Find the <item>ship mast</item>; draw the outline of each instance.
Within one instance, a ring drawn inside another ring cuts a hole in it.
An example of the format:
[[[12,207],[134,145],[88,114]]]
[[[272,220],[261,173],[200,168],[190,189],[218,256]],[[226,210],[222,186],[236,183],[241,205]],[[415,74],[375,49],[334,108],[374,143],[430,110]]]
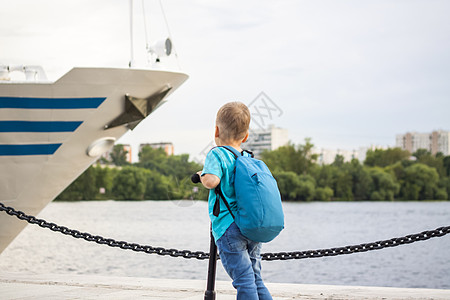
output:
[[[130,68],[134,66],[134,56],[133,37],[133,0],[129,0],[129,11],[130,29],[130,57],[129,66]]]

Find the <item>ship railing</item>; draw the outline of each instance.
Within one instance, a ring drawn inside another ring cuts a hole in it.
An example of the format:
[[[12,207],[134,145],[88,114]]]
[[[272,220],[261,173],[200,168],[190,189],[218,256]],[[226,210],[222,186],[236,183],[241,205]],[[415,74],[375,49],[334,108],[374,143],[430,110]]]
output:
[[[0,82],[5,81],[19,81],[19,80],[11,79],[17,76],[10,76],[15,74],[13,73],[21,73],[24,75],[25,81],[40,82],[47,82],[48,80],[45,72],[42,66],[36,65],[0,65]]]

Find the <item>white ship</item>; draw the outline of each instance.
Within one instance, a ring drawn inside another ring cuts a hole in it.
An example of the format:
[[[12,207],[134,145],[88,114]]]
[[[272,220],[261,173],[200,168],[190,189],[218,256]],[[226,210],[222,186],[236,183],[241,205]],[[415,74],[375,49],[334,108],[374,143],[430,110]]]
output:
[[[175,90],[189,77],[185,74],[180,72],[130,68],[74,68],[54,82],[47,81],[42,68],[34,66],[14,66],[2,65],[0,69],[0,202],[32,215],[36,215],[105,152],[113,146],[114,142],[155,110]],[[0,253],[5,249],[28,223],[0,212]],[[161,49],[151,49],[153,55],[161,50],[170,55],[171,41],[167,39],[158,44]],[[10,73],[18,71],[23,72],[27,80],[19,82],[10,80]]]

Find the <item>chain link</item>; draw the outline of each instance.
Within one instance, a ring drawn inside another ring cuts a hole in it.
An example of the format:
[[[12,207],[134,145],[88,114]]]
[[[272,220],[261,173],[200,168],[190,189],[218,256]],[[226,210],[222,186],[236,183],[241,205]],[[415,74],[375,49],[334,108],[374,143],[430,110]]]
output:
[[[83,239],[87,241],[109,246],[137,252],[144,252],[148,254],[168,255],[174,257],[180,257],[188,259],[193,258],[201,260],[209,259],[209,253],[198,251],[167,249],[160,247],[155,247],[122,241],[118,241],[100,236],[94,236],[88,233],[75,230],[39,219],[30,215],[26,215],[23,211],[18,211],[11,207],[7,207],[0,201],[0,211],[3,211],[10,215],[26,221],[31,224],[35,224],[41,227],[50,229],[50,230],[74,237]],[[313,258],[325,257],[364,252],[398,246],[426,240],[436,237],[441,237],[450,233],[450,226],[440,227],[434,230],[424,231],[417,234],[413,234],[402,237],[369,243],[326,249],[299,251],[291,252],[265,253],[261,254],[262,260],[272,261],[275,260],[283,260]]]
[[[340,247],[338,248],[324,249],[292,252],[268,253],[262,254],[262,260],[285,260],[294,259],[315,258],[332,256],[364,252],[398,246],[426,240],[435,237],[441,237],[450,233],[450,225],[445,227],[441,227],[434,230],[426,231],[420,232],[422,233],[408,235],[404,237],[394,238],[388,240],[378,241],[370,243]]]

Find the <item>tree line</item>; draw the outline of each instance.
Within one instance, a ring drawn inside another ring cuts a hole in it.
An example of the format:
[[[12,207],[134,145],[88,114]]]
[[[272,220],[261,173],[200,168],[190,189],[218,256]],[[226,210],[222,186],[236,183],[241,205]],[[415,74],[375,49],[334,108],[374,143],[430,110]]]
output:
[[[126,161],[126,153],[120,144],[114,146],[109,160],[104,158],[100,159],[97,164],[92,165],[59,195],[56,200],[72,201],[85,200],[105,200],[109,199],[120,200],[174,200],[194,198],[199,199],[206,199],[207,191],[196,187],[190,180],[192,174],[202,169],[202,165],[189,160],[189,154],[175,155],[167,155],[163,149],[154,149],[148,146],[143,147],[139,155],[139,163],[131,164]]]
[[[369,150],[363,163],[356,159],[346,163],[343,156],[337,155],[333,163],[324,165],[317,164],[318,155],[313,153],[313,145],[308,138],[304,144],[295,145],[291,144],[281,147],[276,150],[263,152],[262,159],[269,167],[277,181],[283,200],[294,201],[308,201],[317,200],[321,201],[338,200],[346,201],[375,200],[448,200],[450,193],[450,156],[445,156],[440,153],[433,155],[425,149],[420,149],[413,154],[399,148]],[[167,156],[163,149],[154,149],[150,147],[144,147],[139,154],[139,162],[134,164],[127,163],[122,145],[115,145],[110,160],[103,159],[102,164],[96,164],[90,167],[55,199],[68,201],[79,200],[130,200],[207,199],[208,191],[199,185],[192,184],[190,178],[192,174],[202,169],[202,165],[189,160],[189,154]],[[111,164],[105,167],[105,163]]]
[[[369,150],[362,165],[356,158],[346,163],[342,155],[337,155],[333,163],[326,165],[317,164],[318,155],[312,152],[313,146],[308,138],[303,145],[288,145],[262,154],[263,159],[271,170],[278,183],[283,200],[305,201],[316,200],[342,200],[346,201],[365,200],[448,200],[450,192],[450,156],[445,156],[440,153],[433,155],[425,149],[420,149],[411,155],[408,151],[396,148]]]

